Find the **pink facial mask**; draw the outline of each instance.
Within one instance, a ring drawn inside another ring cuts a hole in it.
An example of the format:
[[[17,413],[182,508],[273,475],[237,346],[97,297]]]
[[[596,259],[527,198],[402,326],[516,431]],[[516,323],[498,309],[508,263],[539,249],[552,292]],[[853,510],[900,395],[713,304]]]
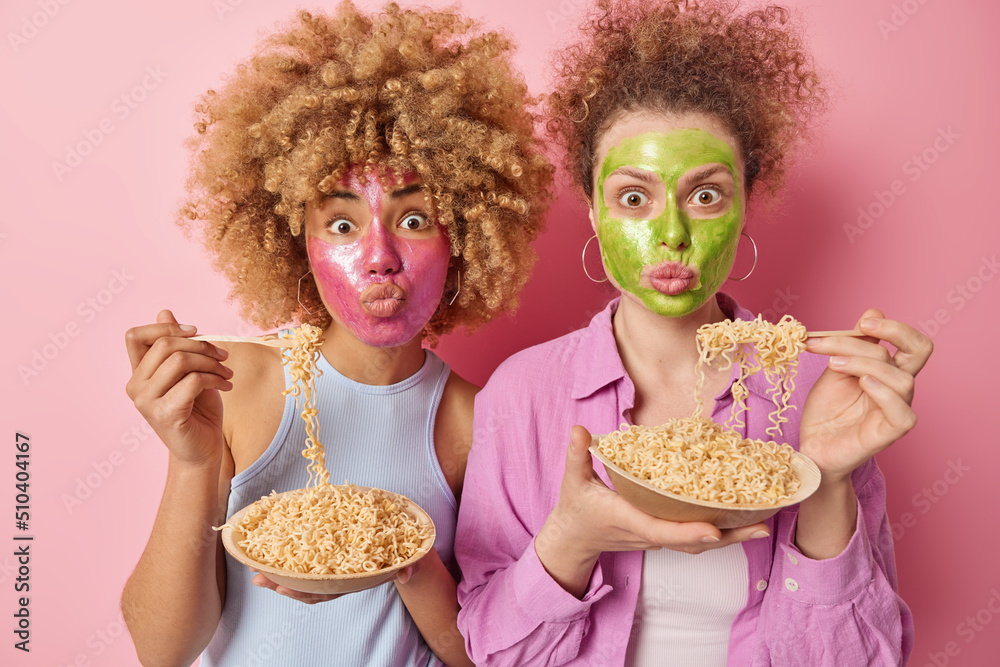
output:
[[[363,185],[353,168],[342,182],[367,202],[372,219],[360,238],[347,243],[332,243],[316,236],[309,237],[307,248],[312,270],[322,297],[336,319],[365,344],[375,347],[393,347],[405,344],[419,334],[434,314],[442,298],[450,260],[450,241],[442,229],[433,237],[415,238],[399,235],[398,220],[383,220],[383,182],[380,173],[370,174]]]

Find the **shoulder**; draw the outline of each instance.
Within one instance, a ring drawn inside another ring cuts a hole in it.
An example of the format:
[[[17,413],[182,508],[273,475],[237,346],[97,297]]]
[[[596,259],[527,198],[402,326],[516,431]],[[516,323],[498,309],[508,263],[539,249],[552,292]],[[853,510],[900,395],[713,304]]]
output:
[[[268,389],[261,384],[280,384],[282,391],[284,387],[284,374],[282,366],[280,349],[261,345],[234,343],[218,344],[230,354],[223,363],[233,371],[233,389],[226,394],[227,406],[237,407],[248,399],[252,399]]]
[[[532,391],[543,383],[550,383],[557,376],[562,384],[578,363],[577,354],[588,330],[584,328],[569,333],[557,338],[522,350],[514,354],[499,365],[490,378],[483,390],[483,394],[508,393],[512,388],[516,388],[522,393]]]
[[[283,394],[285,383],[280,350],[262,345],[230,343],[219,345],[230,354],[223,363],[233,371],[232,390],[222,393],[224,412],[223,428],[226,439],[236,458],[241,458],[238,450],[247,445],[253,450],[260,449],[257,439],[264,438],[269,442],[280,420],[285,400]],[[250,434],[255,434],[252,442],[247,441]]]
[[[434,434],[435,448],[441,468],[449,485],[456,497],[460,496],[467,462],[473,441],[473,411],[475,398],[480,389],[454,372],[450,372],[443,391],[435,420]]]
[[[478,386],[466,380],[453,371],[451,371],[445,385],[438,410],[437,422],[449,424],[450,430],[463,433],[467,430],[471,441],[471,433],[474,404],[476,396],[480,390]]]

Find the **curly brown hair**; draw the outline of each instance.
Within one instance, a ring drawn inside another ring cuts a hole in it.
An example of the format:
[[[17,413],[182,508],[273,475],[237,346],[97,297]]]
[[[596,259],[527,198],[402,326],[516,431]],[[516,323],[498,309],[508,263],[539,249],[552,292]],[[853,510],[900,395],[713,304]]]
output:
[[[735,2],[727,0],[684,1],[598,0],[596,9],[584,20],[582,40],[562,51],[557,60],[556,90],[548,97],[548,132],[566,151],[566,167],[589,200],[592,195],[592,176],[596,148],[600,138],[623,113],[646,110],[677,113],[700,112],[720,119],[738,142],[745,162],[745,183],[748,195],[758,180],[773,194],[781,187],[786,154],[804,138],[826,103],[826,94],[812,61],[790,23],[788,10],[776,5],[738,15]]]
[[[195,134],[188,142],[193,161],[179,223],[189,232],[198,232],[215,259],[214,266],[233,281],[229,299],[239,302],[244,318],[265,329],[302,321],[325,328],[331,321],[311,275],[299,282],[309,268],[303,233],[305,203],[320,201],[354,164],[417,173],[428,187],[430,202],[451,240],[451,266],[460,270],[461,289],[453,305],[443,299],[423,334],[432,343],[459,324],[472,330],[500,312],[513,309],[535,259],[530,244],[538,232],[548,205],[553,170],[533,133],[535,100],[510,64],[511,41],[501,33],[476,31],[476,24],[453,11],[405,11],[393,2],[377,15],[363,15],[347,0],[331,15],[300,13],[288,25],[266,37],[218,90],[207,90],[196,106]]]

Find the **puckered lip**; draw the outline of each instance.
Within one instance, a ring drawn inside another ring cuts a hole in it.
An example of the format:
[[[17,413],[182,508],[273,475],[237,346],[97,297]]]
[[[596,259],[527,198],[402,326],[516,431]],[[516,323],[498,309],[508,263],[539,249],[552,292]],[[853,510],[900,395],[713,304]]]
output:
[[[640,280],[640,285],[649,287],[669,296],[680,294],[696,286],[699,281],[699,274],[698,269],[676,261],[668,261],[653,265],[648,265],[643,268]]]
[[[361,306],[369,314],[376,317],[390,317],[401,310],[407,298],[407,293],[405,289],[393,282],[382,282],[371,285],[363,291],[360,297]]]

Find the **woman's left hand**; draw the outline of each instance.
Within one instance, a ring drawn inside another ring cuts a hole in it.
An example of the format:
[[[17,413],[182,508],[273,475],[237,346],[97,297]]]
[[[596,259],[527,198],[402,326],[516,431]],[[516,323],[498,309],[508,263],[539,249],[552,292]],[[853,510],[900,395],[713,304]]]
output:
[[[258,587],[269,589],[279,594],[306,604],[314,604],[334,600],[343,596],[345,594],[316,594],[297,591],[280,585],[253,568],[248,569],[253,575],[252,584]],[[405,584],[413,574],[419,562],[402,569],[388,581],[396,581],[401,584]]]
[[[916,417],[911,407],[914,390],[914,378],[927,361],[933,349],[931,339],[906,324],[888,319],[878,309],[868,309],[859,321],[858,329],[869,335],[865,337],[834,337],[812,338],[807,341],[807,351],[830,356],[829,366],[810,391],[804,407],[800,432],[800,451],[814,461],[827,479],[845,479],[857,467],[900,438],[916,425]],[[898,349],[893,355],[880,341],[886,341]]]

